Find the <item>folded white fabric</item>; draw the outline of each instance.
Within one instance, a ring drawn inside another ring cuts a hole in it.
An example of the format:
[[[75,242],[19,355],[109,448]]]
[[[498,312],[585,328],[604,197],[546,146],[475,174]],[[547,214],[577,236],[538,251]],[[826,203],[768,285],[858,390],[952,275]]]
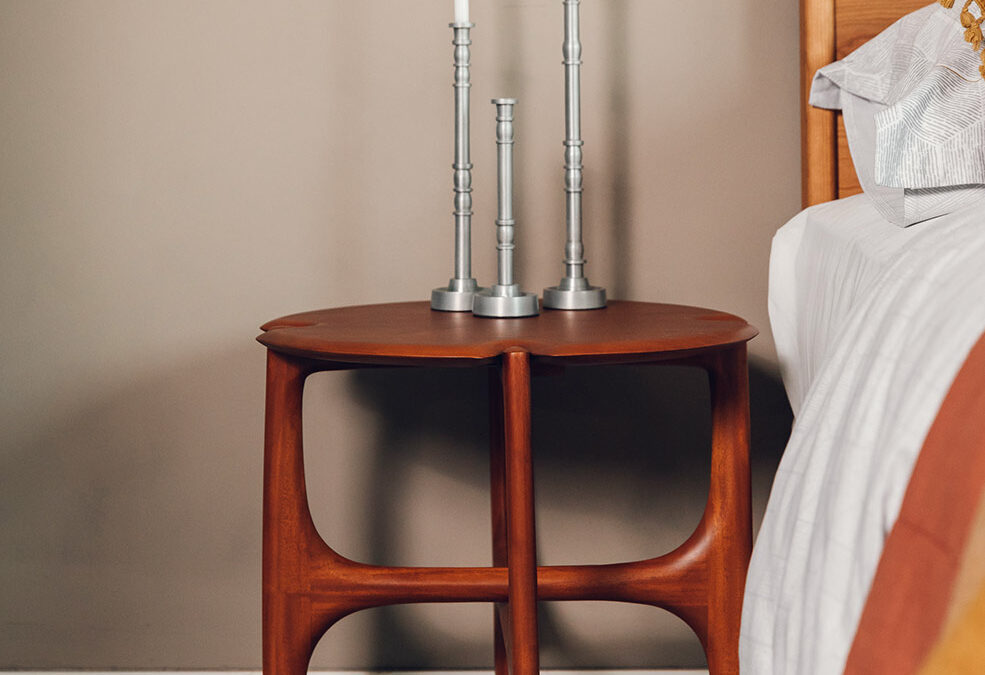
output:
[[[749,675],[832,675],[843,671],[886,538],[896,522],[912,469],[928,431],[955,376],[985,328],[985,228],[977,204],[942,217],[931,227],[895,228],[880,220],[871,204],[861,196],[812,207],[781,230],[771,258],[770,310],[785,375],[803,364],[808,367],[797,383],[804,398],[776,476],[747,576],[740,639],[740,672]],[[796,310],[781,324],[775,323],[790,291],[775,284],[790,284],[791,271],[795,276]],[[802,340],[794,350],[783,348],[795,326]],[[813,329],[826,323],[824,334]]]
[[[817,374],[821,372],[854,308],[913,238],[920,235],[924,228],[897,228],[887,221],[865,195],[860,194],[813,207],[802,212],[777,231],[773,239],[770,258],[768,303],[769,315],[783,381],[793,412],[797,417]]]
[[[843,110],[851,155],[862,187],[883,216],[902,228],[955,210],[985,197],[985,81],[979,72],[979,56],[964,39],[959,6],[949,10],[936,3],[905,16],[850,55],[819,70],[812,85],[810,103],[818,107]]]

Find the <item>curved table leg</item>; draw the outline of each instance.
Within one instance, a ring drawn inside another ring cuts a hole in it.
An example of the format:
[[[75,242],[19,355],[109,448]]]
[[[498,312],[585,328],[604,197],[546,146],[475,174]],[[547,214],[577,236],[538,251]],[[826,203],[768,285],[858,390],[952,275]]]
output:
[[[490,469],[491,499],[492,545],[493,567],[507,568],[506,495],[505,479],[506,467],[505,453],[503,380],[499,368],[490,370],[489,383]],[[501,615],[506,609],[507,605],[497,602],[493,607],[494,653],[495,675],[509,675],[509,664]]]
[[[268,351],[267,372],[263,497],[263,672],[267,675],[304,675],[318,636],[314,631],[310,600],[304,594],[309,561],[304,553],[307,543],[317,537],[308,507],[304,478],[301,411],[303,384],[309,372],[300,360]]]
[[[536,675],[539,671],[537,619],[537,594],[532,459],[530,437],[530,356],[525,352],[509,352],[504,354],[502,367],[505,456],[506,519],[508,578],[508,634],[506,638],[512,675]]]
[[[708,366],[711,388],[712,410],[712,453],[710,487],[706,518],[714,533],[709,553],[708,626],[708,643],[706,647],[710,673],[714,675],[737,675],[739,671],[738,658],[738,641],[745,580],[752,547],[749,447],[750,423],[746,347],[745,343],[715,353]]]
[[[524,352],[507,352],[491,380],[491,471],[494,568],[379,568],[347,561],[329,549],[319,537],[308,510],[303,463],[301,405],[304,382],[314,366],[308,361],[268,351],[264,481],[263,566],[263,663],[265,675],[304,675],[317,639],[337,619],[356,610],[395,603],[496,601],[496,675],[536,675],[538,668],[537,592],[546,600],[617,600],[666,606],[682,616],[703,636],[711,675],[738,674],[737,649],[744,581],[751,549],[748,384],[744,343],[701,359],[711,382],[713,432],[710,492],[705,515],[697,531],[680,550],[653,560],[610,565],[543,568],[541,589],[537,588],[532,459],[530,440],[530,355]]]

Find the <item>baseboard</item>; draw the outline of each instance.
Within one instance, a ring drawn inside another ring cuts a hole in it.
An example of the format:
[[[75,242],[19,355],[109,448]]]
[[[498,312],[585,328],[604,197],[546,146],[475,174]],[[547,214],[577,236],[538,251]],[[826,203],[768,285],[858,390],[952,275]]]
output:
[[[220,670],[198,671],[172,670],[159,671],[143,670],[136,671],[65,670],[52,671],[32,670],[0,670],[0,672],[13,672],[19,675],[192,675],[262,675],[260,671],[232,671]],[[617,670],[587,669],[583,670],[543,670],[544,675],[708,675],[708,670],[680,669],[638,670]],[[468,670],[388,671],[358,671],[354,670],[336,671],[312,670],[309,675],[493,675],[492,670]]]

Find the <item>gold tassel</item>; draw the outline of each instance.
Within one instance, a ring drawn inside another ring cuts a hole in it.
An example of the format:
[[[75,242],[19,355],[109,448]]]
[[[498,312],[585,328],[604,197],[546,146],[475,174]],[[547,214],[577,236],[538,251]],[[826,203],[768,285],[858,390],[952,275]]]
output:
[[[972,44],[973,48],[977,51],[983,38],[982,30],[980,25],[973,25],[965,31],[964,37],[966,41]]]
[[[969,43],[977,53],[985,43],[982,26],[985,21],[985,0],[965,0],[959,19],[964,30],[964,40]],[[939,0],[940,5],[947,9],[953,8],[955,0]],[[979,70],[985,80],[985,50],[981,50],[982,65]],[[969,10],[974,3],[978,10],[978,18]]]

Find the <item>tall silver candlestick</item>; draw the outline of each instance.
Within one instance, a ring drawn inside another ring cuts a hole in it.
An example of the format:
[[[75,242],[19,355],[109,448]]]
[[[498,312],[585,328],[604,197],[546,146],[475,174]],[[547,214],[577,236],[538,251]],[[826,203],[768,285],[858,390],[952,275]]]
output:
[[[498,283],[490,288],[481,290],[474,295],[473,311],[476,316],[500,318],[533,316],[539,313],[538,299],[535,293],[524,293],[514,279],[515,221],[513,215],[513,179],[514,113],[515,99],[495,99],[491,102],[497,107],[498,181],[498,217],[497,221]]]
[[[470,33],[473,23],[454,23],[449,25],[454,30],[455,92],[455,158],[454,162],[455,224],[454,276],[449,282],[448,286],[434,289],[431,296],[431,309],[445,311],[471,311],[473,295],[479,288],[471,273],[472,164],[470,158]]]
[[[544,289],[543,303],[546,308],[573,310],[582,310],[602,308],[606,306],[606,293],[604,288],[591,286],[584,274],[585,264],[582,225],[583,155],[581,133],[581,81],[580,0],[563,0],[565,11],[565,36],[563,50],[566,79],[565,88],[566,119],[565,168],[567,242],[565,248],[565,275],[557,286]]]

